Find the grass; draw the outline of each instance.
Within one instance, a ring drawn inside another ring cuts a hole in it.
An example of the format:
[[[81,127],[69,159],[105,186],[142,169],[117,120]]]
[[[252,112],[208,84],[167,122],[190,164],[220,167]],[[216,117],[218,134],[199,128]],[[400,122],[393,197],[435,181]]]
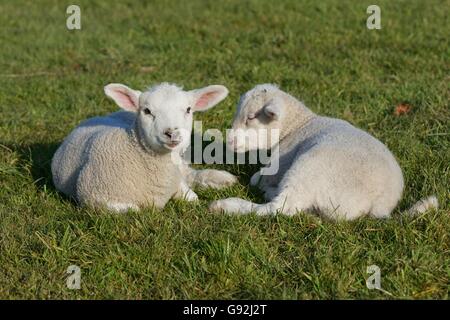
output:
[[[450,200],[450,110],[449,106],[450,36],[449,1],[380,1],[382,29],[369,31],[366,27],[368,1],[231,1],[227,2],[207,1],[75,1],[81,7],[82,29],[74,32],[66,30],[66,3],[58,1],[11,1],[0,3],[0,102],[0,299],[36,298],[219,299],[380,299],[403,298],[410,299],[449,298],[450,256],[449,252]],[[213,110],[196,116],[208,128],[229,128],[239,94],[259,83],[272,82],[300,98],[317,113],[345,119],[379,138],[394,152],[404,172],[406,186],[403,199],[391,220],[381,221],[365,218],[354,222],[332,223],[304,215],[264,217],[212,215],[205,208],[211,200],[232,196],[261,201],[261,194],[247,187],[249,178],[258,167],[230,165],[222,167],[240,176],[240,184],[224,191],[196,190],[201,198],[196,204],[172,200],[163,211],[148,209],[142,212],[119,215],[77,207],[55,190],[51,180],[50,161],[61,140],[83,119],[117,110],[103,94],[103,86],[110,82],[121,82],[137,89],[162,81],[176,82],[190,89],[215,83],[224,84],[230,89],[230,97]],[[440,209],[415,218],[402,217],[400,213],[422,197],[436,193],[441,204]],[[373,264],[380,266],[382,287],[390,294],[366,288],[366,268]],[[66,288],[66,269],[71,264],[79,265],[82,273],[81,291]],[[407,102],[413,109],[404,116],[394,116],[394,106]]]

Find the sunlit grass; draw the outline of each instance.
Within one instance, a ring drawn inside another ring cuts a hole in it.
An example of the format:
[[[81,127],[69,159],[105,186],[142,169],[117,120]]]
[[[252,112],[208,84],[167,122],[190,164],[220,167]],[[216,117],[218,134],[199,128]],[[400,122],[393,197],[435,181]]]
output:
[[[66,30],[66,3],[54,1],[3,1],[0,5],[0,113],[0,298],[223,298],[266,299],[371,298],[448,298],[450,269],[449,241],[450,121],[449,95],[450,65],[448,1],[377,1],[382,11],[382,30],[368,31],[365,25],[369,2],[359,1],[213,1],[77,1],[82,13],[82,30]],[[195,117],[203,122],[204,128],[229,128],[239,94],[259,83],[272,82],[301,99],[315,112],[347,120],[377,137],[393,151],[404,171],[406,187],[403,198],[392,220],[379,221],[368,218],[349,223],[332,223],[304,215],[292,217],[233,217],[208,213],[206,204],[215,199],[234,196],[261,201],[261,194],[247,187],[249,178],[258,167],[229,165],[222,167],[240,176],[240,184],[225,190],[196,190],[201,198],[198,204],[172,200],[163,211],[148,209],[142,212],[119,215],[78,207],[55,191],[51,181],[50,162],[54,152],[64,137],[83,119],[117,110],[103,94],[103,85],[118,81],[139,90],[162,81],[176,82],[189,89],[215,84],[225,84],[231,95],[217,107]],[[431,194],[438,196],[442,208],[415,219],[401,217],[400,213],[422,197]],[[373,264],[380,266],[382,285],[392,296],[366,288],[366,267]],[[74,263],[82,270],[81,291],[66,288],[66,268]],[[394,115],[394,107],[401,102],[412,106],[411,112],[399,117]]]

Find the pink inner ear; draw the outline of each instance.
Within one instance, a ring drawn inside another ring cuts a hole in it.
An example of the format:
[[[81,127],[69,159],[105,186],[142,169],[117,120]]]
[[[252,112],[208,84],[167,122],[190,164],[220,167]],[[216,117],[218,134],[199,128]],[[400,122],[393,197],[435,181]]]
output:
[[[115,89],[113,95],[115,96],[114,97],[119,105],[124,108],[129,108],[134,109],[137,107],[136,106],[133,100],[125,91],[121,91],[120,89]]]
[[[195,106],[199,108],[203,108],[207,106],[212,99],[214,99],[217,94],[217,92],[210,92],[203,94],[197,101],[195,105]]]

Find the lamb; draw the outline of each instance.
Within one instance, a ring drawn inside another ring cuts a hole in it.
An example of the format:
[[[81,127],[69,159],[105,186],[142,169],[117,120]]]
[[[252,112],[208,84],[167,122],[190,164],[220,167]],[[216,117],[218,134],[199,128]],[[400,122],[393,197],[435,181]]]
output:
[[[278,173],[266,176],[261,170],[251,177],[250,184],[255,185],[265,192],[264,196],[268,203],[258,204],[238,198],[231,198],[215,201],[210,204],[210,211],[223,211],[227,213],[245,213],[254,212],[260,215],[272,214],[277,212],[290,215],[299,211],[319,214],[332,220],[352,220],[367,214],[376,218],[388,218],[402,196],[404,184],[402,172],[396,160],[387,147],[374,137],[342,120],[319,116],[315,114],[294,97],[269,84],[257,86],[241,97],[227,142],[228,147],[237,152],[266,148],[271,150],[270,164],[278,160]],[[252,130],[279,130],[279,141],[258,141],[249,139]],[[438,206],[436,197],[432,196],[418,202],[409,210],[409,214],[416,214]]]
[[[194,112],[207,110],[222,101],[228,94],[227,88],[220,85],[212,85],[201,89],[186,91],[173,84],[163,83],[152,87],[143,93],[121,84],[109,84],[104,89],[106,95],[111,98],[122,110],[105,116],[88,119],[79,125],[63,142],[54,155],[51,166],[55,188],[80,203],[96,207],[105,207],[113,211],[122,212],[129,210],[138,210],[143,207],[153,205],[157,208],[163,208],[172,197],[193,201],[199,199],[191,187],[197,184],[201,186],[218,188],[230,185],[237,181],[236,177],[225,171],[215,170],[193,170],[182,160],[182,153],[189,147]]]

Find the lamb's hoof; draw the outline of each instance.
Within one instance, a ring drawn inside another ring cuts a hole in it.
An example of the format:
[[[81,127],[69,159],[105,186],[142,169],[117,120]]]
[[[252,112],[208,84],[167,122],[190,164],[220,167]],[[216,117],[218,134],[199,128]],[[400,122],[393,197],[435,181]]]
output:
[[[228,172],[224,171],[219,171],[221,175],[222,185],[223,186],[227,187],[233,185],[238,182],[238,178],[234,175]]]
[[[209,177],[208,181],[206,182],[206,186],[217,189],[228,187],[238,182],[238,178],[232,174],[226,171],[218,170],[212,170]]]
[[[227,198],[225,199],[217,200],[212,202],[209,206],[209,211],[212,212],[220,212],[230,214],[241,214],[242,210],[241,205],[243,200],[239,198]]]
[[[208,209],[210,213],[218,213],[223,212],[225,211],[223,207],[223,201],[221,200],[218,200],[211,202]]]
[[[190,190],[186,192],[184,196],[184,200],[188,201],[189,202],[197,201],[198,200],[198,196],[195,192],[190,189]]]

